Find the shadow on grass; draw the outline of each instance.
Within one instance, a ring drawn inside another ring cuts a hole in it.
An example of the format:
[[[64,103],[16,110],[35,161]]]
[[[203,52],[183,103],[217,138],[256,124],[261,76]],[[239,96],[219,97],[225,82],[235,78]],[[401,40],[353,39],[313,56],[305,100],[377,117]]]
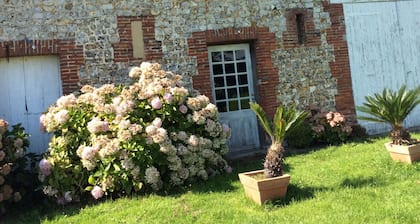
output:
[[[309,186],[302,187],[292,184],[290,184],[287,189],[287,193],[285,198],[279,199],[274,200],[270,202],[265,203],[269,207],[273,206],[274,207],[283,207],[288,205],[293,202],[298,202],[312,199],[316,196],[314,196],[315,192],[326,191],[332,189],[320,187],[307,187]]]
[[[372,187],[379,186],[383,186],[384,184],[383,182],[374,177],[358,177],[354,178],[346,178],[342,181],[341,186],[341,187],[352,188]]]
[[[0,217],[0,224],[17,224],[21,223],[23,224],[40,223],[44,220],[54,220],[55,216],[61,215],[72,216],[78,214],[80,210],[86,207],[101,203],[101,201],[97,201],[89,200],[81,202],[77,202],[63,206],[61,205],[57,205],[55,201],[48,199],[44,197],[44,198],[32,201],[25,204],[21,204],[20,206],[16,206],[12,209],[8,211],[7,215]]]

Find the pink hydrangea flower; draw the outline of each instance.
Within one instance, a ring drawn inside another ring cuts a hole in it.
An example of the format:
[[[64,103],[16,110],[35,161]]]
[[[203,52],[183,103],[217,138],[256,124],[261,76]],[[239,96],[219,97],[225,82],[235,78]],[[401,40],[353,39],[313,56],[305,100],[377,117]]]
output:
[[[153,124],[156,128],[160,128],[162,124],[162,120],[159,118],[155,118],[152,123],[153,123]]]
[[[188,140],[188,144],[191,144],[189,145],[196,147],[194,146],[198,146],[199,142],[199,140],[195,135],[191,135],[189,139]]]
[[[225,172],[229,174],[232,173],[232,167],[230,166],[226,166],[225,168]]]
[[[42,114],[40,117],[39,122],[40,120],[40,130],[45,132],[46,130],[47,119],[45,114]]]
[[[64,110],[61,110],[57,113],[55,114],[54,118],[57,123],[62,124],[63,124],[69,119],[68,110],[62,109]]]
[[[39,164],[40,171],[43,175],[47,176],[51,174],[51,165],[49,161],[45,159],[42,159]]]
[[[2,119],[0,119],[0,135],[5,133],[8,128],[8,122]]]
[[[164,100],[168,103],[171,103],[173,99],[172,94],[171,93],[167,93],[163,96]]]
[[[9,164],[5,164],[1,167],[0,168],[0,174],[4,175],[2,176],[7,176],[10,172],[11,170],[11,166]]]
[[[99,198],[103,197],[104,193],[101,187],[97,186],[94,186],[94,187],[91,192],[91,194],[95,199],[99,199]]]
[[[183,105],[180,105],[179,107],[179,111],[184,114],[186,114],[188,110],[187,106]]]
[[[88,127],[87,127],[90,133],[94,133],[105,132],[109,130],[109,123],[107,121],[103,121],[99,118],[98,117],[94,117],[89,123],[88,121]]]
[[[153,109],[160,109],[162,107],[162,103],[160,99],[158,97],[154,98],[151,102],[151,104]]]
[[[71,95],[67,95],[60,97],[57,101],[57,106],[63,108],[65,108],[74,104],[77,102],[77,99],[74,94],[69,94]]]
[[[226,124],[222,124],[222,129],[224,133],[226,133],[230,131],[230,127]]]
[[[327,120],[332,120],[334,116],[334,113],[333,112],[329,112],[325,115]]]
[[[95,156],[96,152],[96,151],[93,147],[87,146],[83,148],[82,155],[81,157],[84,159],[88,159],[87,160],[91,159]]]

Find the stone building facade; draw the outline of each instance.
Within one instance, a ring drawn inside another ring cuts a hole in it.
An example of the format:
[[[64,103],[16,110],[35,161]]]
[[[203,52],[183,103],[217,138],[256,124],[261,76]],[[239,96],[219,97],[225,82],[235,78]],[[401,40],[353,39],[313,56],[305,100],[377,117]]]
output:
[[[67,0],[0,0],[0,57],[30,56],[37,55],[59,55],[60,61],[61,79],[64,93],[69,93],[78,89],[82,84],[122,83],[127,82],[127,69],[144,61],[160,62],[166,69],[183,75],[196,89],[211,97],[211,90],[207,46],[231,43],[250,43],[253,51],[256,80],[257,99],[271,113],[279,103],[296,103],[304,107],[315,102],[325,109],[342,111],[347,114],[354,114],[349,67],[345,38],[345,27],[341,5],[318,0],[290,0],[284,1],[266,0],[262,1],[238,0],[211,1],[207,0],[164,0],[150,1],[122,0],[118,1],[104,0],[85,0],[81,1]],[[142,25],[144,46],[144,58],[133,57],[131,25],[133,21],[140,21]]]
[[[214,100],[213,84],[208,50],[210,46],[223,46],[229,44],[249,44],[255,93],[254,99],[258,102],[272,115],[277,105],[295,103],[302,109],[314,103],[326,110],[337,110],[353,118],[355,114],[342,4],[333,4],[326,0],[220,0],[121,0],[117,1],[105,0],[0,0],[0,58],[24,57],[44,55],[53,55],[58,56],[63,95],[78,90],[83,84],[100,85],[106,83],[128,83],[129,79],[127,75],[130,67],[138,65],[143,61],[158,62],[166,69],[182,75],[188,84]]]

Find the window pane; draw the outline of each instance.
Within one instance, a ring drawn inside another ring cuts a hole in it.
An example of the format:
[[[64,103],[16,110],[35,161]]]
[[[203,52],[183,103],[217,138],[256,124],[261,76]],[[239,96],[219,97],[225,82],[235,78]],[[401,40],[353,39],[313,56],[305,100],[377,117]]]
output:
[[[226,102],[218,102],[216,105],[218,109],[219,112],[227,112]]]
[[[236,100],[234,101],[229,101],[229,111],[234,111],[239,110],[238,101]]]
[[[226,76],[227,87],[228,86],[235,86],[236,84],[236,77],[234,76]]]
[[[224,61],[233,61],[233,51],[227,51],[223,52],[224,57]]]
[[[243,72],[247,72],[246,65],[246,63],[244,62],[240,62],[242,63],[237,63],[237,71],[238,73]]]
[[[217,100],[226,99],[226,97],[225,90],[223,89],[219,90],[217,90],[215,91],[216,99]]]
[[[223,74],[223,68],[221,64],[217,64],[219,65],[213,65],[213,74],[216,75]]]
[[[212,52],[211,54],[212,62],[219,62],[223,61],[221,59],[221,52]]]
[[[245,51],[243,50],[236,50],[235,52],[236,60],[244,60],[245,58]]]
[[[225,86],[224,82],[224,78],[222,77],[215,77],[214,80],[214,86],[217,87],[223,87]]]
[[[239,75],[238,78],[239,85],[248,84],[247,75]]]
[[[232,88],[227,90],[228,94],[228,98],[230,99],[233,98],[237,98],[238,94],[237,95],[237,90],[236,88]]]
[[[239,88],[240,96],[241,97],[247,97],[249,96],[249,92],[248,87],[241,87]]]
[[[240,101],[241,103],[241,109],[250,109],[249,100],[248,99],[244,99]]]
[[[228,74],[235,73],[234,64],[225,64],[225,74]]]

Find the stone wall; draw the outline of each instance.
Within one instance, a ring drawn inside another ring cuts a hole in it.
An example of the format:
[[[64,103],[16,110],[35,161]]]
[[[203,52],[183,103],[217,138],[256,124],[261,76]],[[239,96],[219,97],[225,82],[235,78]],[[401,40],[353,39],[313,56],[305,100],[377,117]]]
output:
[[[352,98],[351,92],[347,91],[349,83],[344,81],[341,86],[337,78],[349,79],[351,74],[333,70],[335,61],[342,60],[348,64],[348,56],[337,58],[334,44],[344,43],[344,36],[332,36],[334,26],[343,27],[344,21],[332,21],[330,9],[337,10],[325,1],[317,0],[259,0],[225,0],[221,1],[199,0],[122,0],[118,1],[106,0],[0,0],[0,57],[36,55],[38,50],[28,54],[34,43],[41,41],[52,41],[56,43],[63,41],[73,41],[75,48],[80,49],[69,55],[63,56],[58,52],[51,52],[63,58],[76,61],[76,74],[73,69],[71,75],[73,86],[62,86],[65,93],[73,91],[83,84],[128,83],[127,70],[144,60],[162,63],[164,68],[183,75],[186,80],[207,94],[209,81],[206,44],[219,44],[240,42],[257,43],[257,50],[263,46],[269,46],[268,50],[255,55],[257,76],[260,86],[260,98],[271,113],[278,103],[296,103],[302,107],[315,103],[326,109],[334,110],[338,106],[350,114],[354,114],[354,105],[349,102],[341,103],[336,100]],[[132,54],[129,23],[137,20],[143,22],[145,49],[145,58],[134,58]],[[230,38],[223,37],[211,42],[193,42],[195,37],[213,32],[217,36],[219,31],[240,32],[249,29],[256,29],[255,37],[232,34]],[[303,16],[304,39],[297,39],[295,19],[297,14]],[[273,85],[267,89],[264,84],[266,78]],[[265,34],[271,38],[266,42],[260,35]],[[61,62],[62,80],[66,83]],[[77,87],[74,76],[77,76]],[[208,80],[202,84],[197,82]],[[264,57],[264,61],[257,60]]]

